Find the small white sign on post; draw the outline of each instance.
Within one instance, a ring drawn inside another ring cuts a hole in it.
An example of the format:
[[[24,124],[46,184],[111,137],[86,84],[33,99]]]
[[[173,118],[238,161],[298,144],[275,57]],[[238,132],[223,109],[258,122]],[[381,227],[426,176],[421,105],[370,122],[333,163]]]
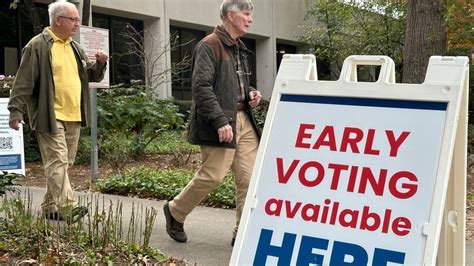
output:
[[[100,28],[85,26],[81,25],[79,31],[79,42],[86,53],[90,61],[95,61],[95,55],[98,50],[101,50],[109,54],[109,30]],[[110,86],[109,75],[109,71],[110,67],[108,67],[104,75],[104,79],[100,82],[90,82],[89,85],[90,88],[107,88]]]
[[[21,124],[19,130],[14,130],[9,127],[9,112],[7,108],[9,98],[0,98],[0,171],[6,171],[10,173],[15,173],[25,175],[25,159],[23,139],[23,128]]]
[[[457,139],[456,131],[465,129],[465,125],[458,125],[460,113],[467,116],[467,106],[460,104],[467,88],[468,59],[463,57],[431,57],[424,84],[395,84],[395,70],[393,61],[385,56],[352,56],[346,59],[340,79],[336,81],[317,81],[314,55],[286,55],[283,60],[276,81],[247,197],[235,247],[232,254],[230,265],[435,265],[455,142],[459,144],[459,149],[467,147],[463,136]],[[357,82],[357,65],[381,65],[380,76],[377,82]],[[449,224],[464,237],[462,202],[456,206],[459,216],[451,217]],[[452,260],[443,259],[448,264],[464,262],[464,246],[457,256],[443,255]],[[465,198],[465,193],[454,197]]]

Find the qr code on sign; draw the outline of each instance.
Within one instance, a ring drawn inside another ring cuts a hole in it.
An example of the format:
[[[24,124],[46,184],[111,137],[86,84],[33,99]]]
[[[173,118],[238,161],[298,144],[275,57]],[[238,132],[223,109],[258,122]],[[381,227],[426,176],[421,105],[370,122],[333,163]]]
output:
[[[0,137],[0,150],[8,150],[13,149],[13,137],[9,136],[11,137]]]

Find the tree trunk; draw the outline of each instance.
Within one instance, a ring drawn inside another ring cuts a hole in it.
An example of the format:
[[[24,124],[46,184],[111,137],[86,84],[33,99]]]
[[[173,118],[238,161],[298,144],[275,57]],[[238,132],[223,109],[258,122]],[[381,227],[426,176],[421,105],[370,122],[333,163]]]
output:
[[[82,25],[89,26],[90,26],[89,23],[91,11],[91,0],[83,0],[82,21]]]
[[[35,35],[41,33],[43,29],[42,28],[38,14],[33,2],[33,0],[24,0],[25,6],[28,13],[31,19],[32,24],[33,26],[33,30]]]
[[[422,83],[424,80],[429,59],[433,55],[444,55],[446,48],[446,36],[444,24],[445,3],[444,0],[408,0],[407,20],[404,50],[403,76],[402,83]]]

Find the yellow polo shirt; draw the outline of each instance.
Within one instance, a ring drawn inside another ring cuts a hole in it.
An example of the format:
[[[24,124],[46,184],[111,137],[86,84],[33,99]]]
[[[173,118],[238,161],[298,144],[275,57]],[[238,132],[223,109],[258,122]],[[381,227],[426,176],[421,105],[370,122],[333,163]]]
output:
[[[71,44],[72,38],[64,41],[59,38],[48,28],[48,30],[54,40],[51,51],[52,65],[53,78],[55,86],[55,99],[54,108],[57,120],[68,121],[81,121],[80,100],[81,102],[81,82],[79,77],[77,61]]]

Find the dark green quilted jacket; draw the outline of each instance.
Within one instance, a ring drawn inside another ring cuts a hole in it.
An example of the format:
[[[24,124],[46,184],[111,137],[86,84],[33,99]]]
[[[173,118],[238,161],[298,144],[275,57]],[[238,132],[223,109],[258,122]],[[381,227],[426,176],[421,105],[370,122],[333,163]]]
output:
[[[207,36],[198,43],[194,51],[192,65],[193,69],[192,74],[192,95],[193,99],[189,121],[188,136],[188,141],[194,144],[216,146],[230,148],[235,148],[235,137],[232,143],[220,143],[219,140],[217,130],[227,124],[232,125],[234,136],[236,136],[236,126],[238,83],[236,63],[236,55],[240,55],[243,71],[250,74],[247,57],[253,55],[239,39],[236,43],[225,30],[221,24],[215,28],[213,33]],[[244,101],[245,105],[245,111],[252,122],[258,136],[260,137],[260,131],[257,126],[254,118],[247,103],[249,91],[256,90],[249,86],[249,78],[247,73],[244,77],[244,87],[246,98]]]

